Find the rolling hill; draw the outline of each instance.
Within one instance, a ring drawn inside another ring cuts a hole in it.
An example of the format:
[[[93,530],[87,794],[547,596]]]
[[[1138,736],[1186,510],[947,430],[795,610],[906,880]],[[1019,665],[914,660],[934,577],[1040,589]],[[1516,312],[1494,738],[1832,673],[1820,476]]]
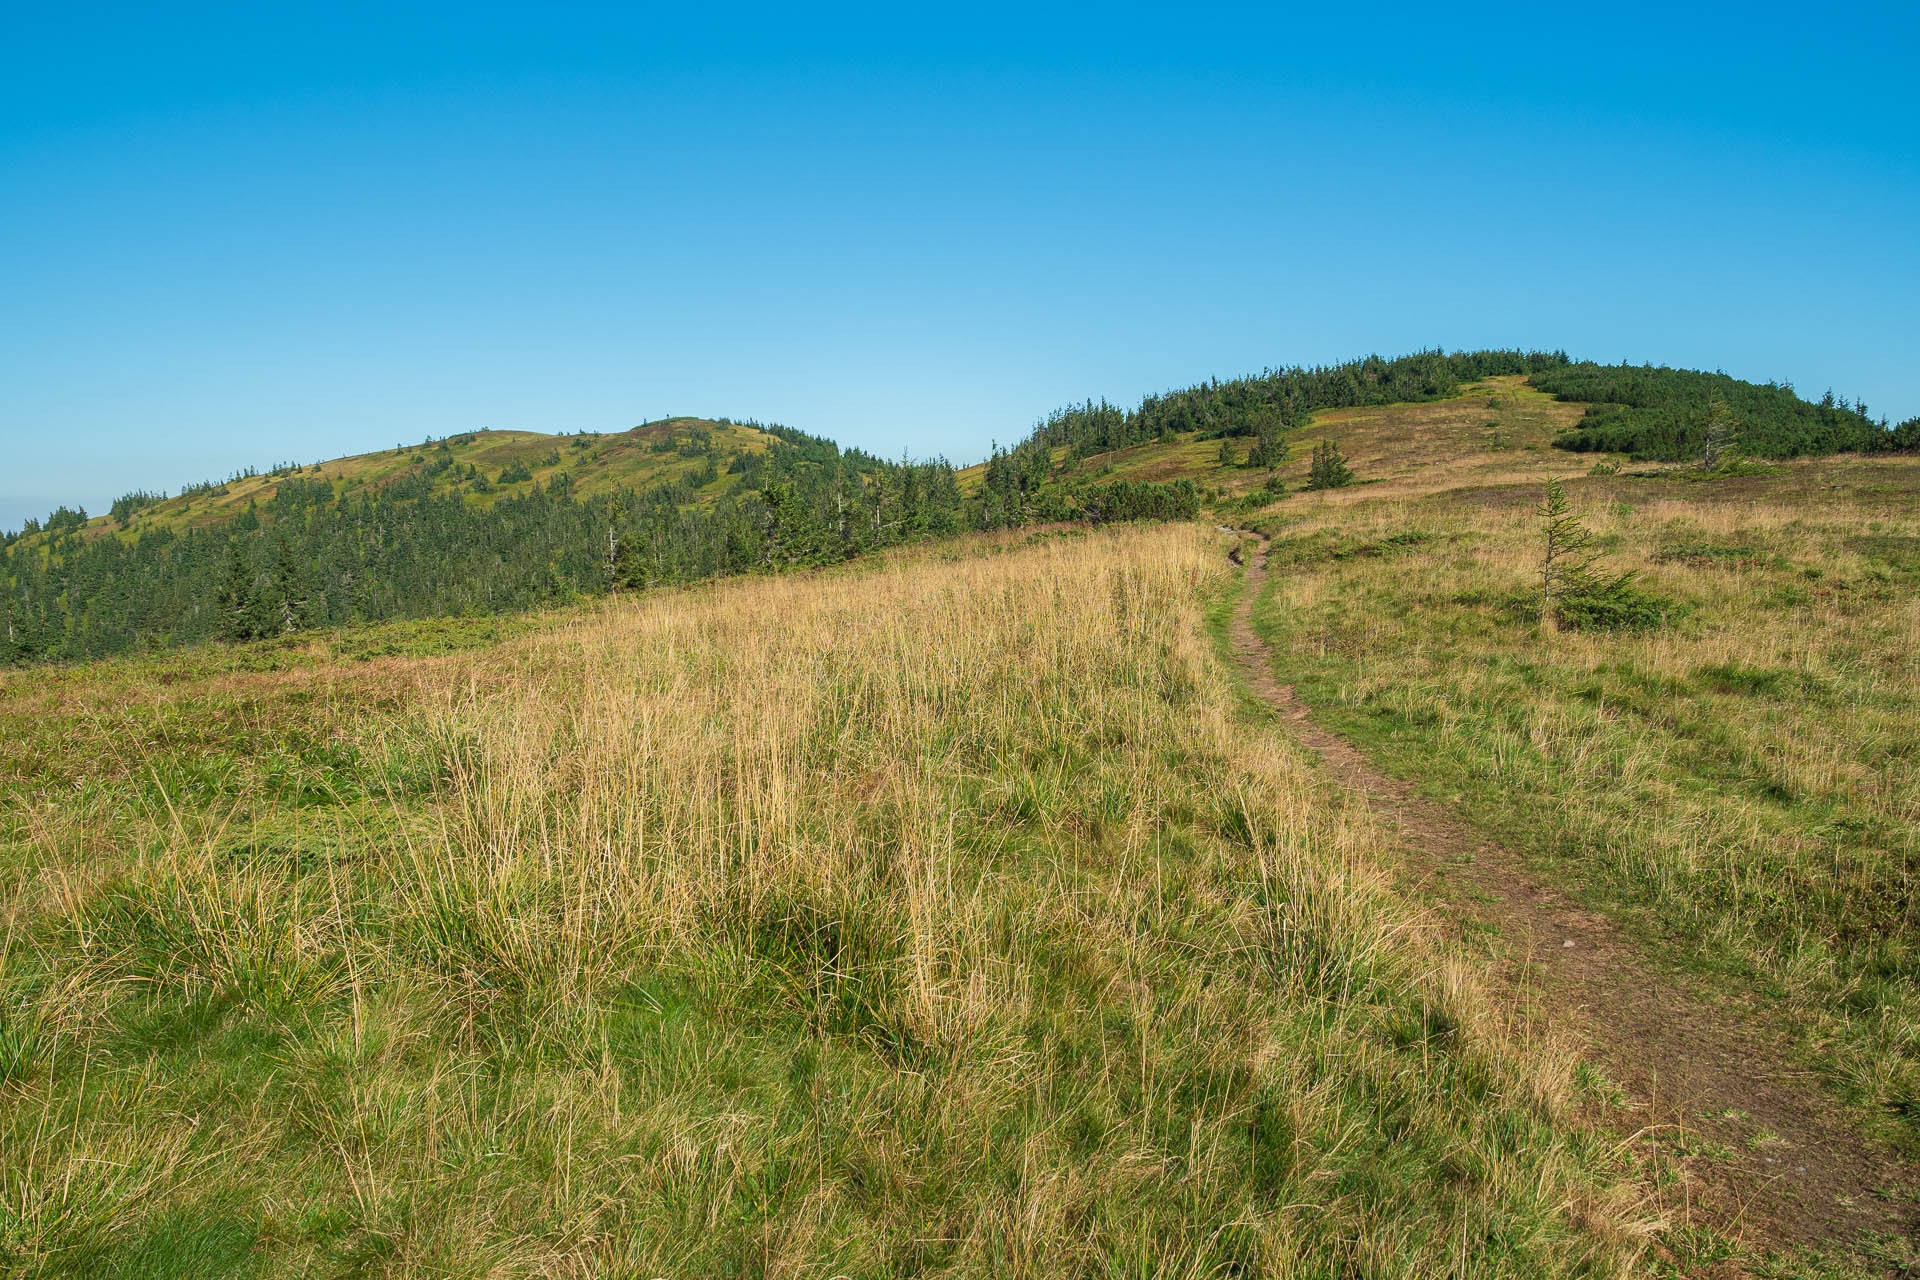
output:
[[[177,533],[239,517],[250,507],[270,506],[286,484],[326,481],[337,499],[401,483],[421,485],[427,495],[457,494],[482,507],[559,482],[581,497],[667,485],[679,488],[695,503],[717,498],[727,487],[718,476],[704,474],[704,460],[710,455],[727,458],[763,455],[777,437],[757,425],[676,417],[642,425],[625,432],[560,435],[492,429],[300,466],[282,466],[263,473],[238,473],[224,482],[196,485],[167,499],[131,494],[116,511],[88,522],[93,537],[108,533],[133,540],[147,530],[164,529]]]
[[[173,494],[128,493],[103,517],[62,508],[0,541],[0,663],[82,659],[218,638],[241,640],[399,618],[497,615],[626,590],[839,561],[925,538],[1055,521],[1193,517],[1210,505],[1223,517],[1249,514],[1311,480],[1313,443],[1337,445],[1368,483],[1423,474],[1422,484],[1445,486],[1534,465],[1573,471],[1579,451],[1614,449],[1618,460],[1675,458],[1709,438],[1758,459],[1908,451],[1920,445],[1920,424],[1873,424],[1862,405],[1803,402],[1787,388],[1670,369],[1573,363],[1563,352],[1431,352],[1317,368],[1288,368],[1148,397],[1131,410],[1092,401],[1051,414],[1020,444],[970,468],[884,461],[784,427],[679,417],[608,435],[483,431],[336,460],[240,473]]]
[[[894,467],[782,430],[684,418],[602,438],[489,433],[250,477],[9,541],[9,582],[33,602],[64,566],[62,617],[113,616],[171,583],[214,616],[381,574],[345,613],[223,644],[152,635],[105,660],[0,672],[0,1269],[28,1276],[859,1274],[863,1275],[1880,1276],[1916,1267],[1920,840],[1920,458],[1885,450],[1681,463],[1560,447],[1602,414],[1542,390],[1526,355],[1481,353],[1202,386],[1128,411],[1082,405],[976,468]],[[1548,484],[1589,537],[1585,573],[1551,614],[1539,595]],[[1347,481],[1313,488],[1322,442],[1343,457]]]
[[[1286,368],[1148,397],[1132,410],[1094,402],[1051,414],[1019,445],[958,473],[945,462],[885,462],[779,426],[677,417],[615,434],[478,432],[347,458],[242,473],[168,495],[129,492],[103,517],[65,509],[0,539],[0,663],[87,658],[213,639],[249,639],[400,618],[502,614],[630,589],[843,560],[928,537],[1065,520],[1189,519],[1210,504],[1223,516],[1252,512],[1308,480],[1313,440],[1335,442],[1373,483],[1421,469],[1435,486],[1500,468],[1541,453],[1610,447],[1660,458],[1715,429],[1746,452],[1775,457],[1914,448],[1920,425],[1886,428],[1831,397],[1811,406],[1785,389],[1670,369],[1576,365],[1565,354],[1529,351],[1431,352],[1317,368]],[[1381,415],[1391,405],[1428,405],[1419,415]],[[1575,401],[1573,394],[1620,397],[1621,403]]]

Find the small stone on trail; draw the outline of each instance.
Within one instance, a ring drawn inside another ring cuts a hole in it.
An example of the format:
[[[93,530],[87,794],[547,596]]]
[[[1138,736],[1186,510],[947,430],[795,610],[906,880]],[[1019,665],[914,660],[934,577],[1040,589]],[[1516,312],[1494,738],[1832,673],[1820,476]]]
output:
[[[1576,945],[1574,941],[1570,939],[1563,941],[1563,948],[1571,948]]]

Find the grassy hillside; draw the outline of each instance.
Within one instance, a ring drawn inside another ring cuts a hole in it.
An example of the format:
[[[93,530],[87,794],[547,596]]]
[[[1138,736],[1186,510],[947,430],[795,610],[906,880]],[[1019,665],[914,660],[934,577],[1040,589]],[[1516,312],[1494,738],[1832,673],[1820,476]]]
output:
[[[1808,1062],[1913,1144],[1920,1138],[1920,855],[1920,463],[1909,459],[1804,461],[1721,478],[1681,469],[1569,479],[1571,504],[1600,539],[1607,563],[1674,607],[1667,624],[1640,632],[1542,632],[1537,622],[1541,485],[1429,490],[1419,483],[1297,495],[1263,517],[1276,536],[1274,589],[1261,614],[1288,678],[1320,713],[1397,768],[1525,847],[1686,963],[1721,976],[1728,992],[1786,1013]]]
[[[1307,478],[1313,439],[1342,441],[1364,482],[1394,482],[1419,469],[1431,484],[1481,482],[1507,460],[1482,455],[1564,447],[1673,458],[1682,446],[1769,456],[1920,448],[1920,428],[1875,426],[1859,404],[1806,404],[1789,390],[1681,370],[1572,364],[1564,354],[1507,350],[1371,357],[1328,367],[1281,369],[1144,398],[1133,410],[1091,401],[1050,414],[1023,442],[961,475],[943,460],[892,463],[784,428],[676,419],[609,436],[485,432],[192,487],[170,498],[130,492],[95,520],[65,508],[0,538],[0,666],[137,653],[216,638],[243,639],[398,618],[507,613],[609,593],[751,572],[835,563],[925,538],[1067,520],[1192,519],[1209,500],[1230,517]],[[1581,394],[1622,400],[1580,404]]]
[[[1447,400],[1323,411],[1283,434],[1293,456],[1278,470],[1285,494],[1267,492],[1265,469],[1222,464],[1219,441],[1195,433],[1057,463],[1063,479],[1189,480],[1215,497],[1215,518],[1273,533],[1271,589],[1257,613],[1281,680],[1296,688],[1315,715],[1482,831],[1532,856],[1541,873],[1628,927],[1681,987],[1735,1007],[1791,1044],[1795,1069],[1852,1105],[1852,1123],[1912,1152],[1920,1149],[1920,969],[1910,939],[1920,935],[1920,737],[1920,665],[1920,468],[1911,457],[1869,456],[1653,467],[1553,447],[1590,415],[1511,376],[1482,380]],[[1594,536],[1602,580],[1627,573],[1630,592],[1660,612],[1619,630],[1542,632],[1537,620],[1544,489],[1557,478]],[[1697,1118],[1747,1149],[1791,1164],[1793,1150],[1761,1120],[1742,1116],[1737,1089],[1720,1110]],[[1346,488],[1306,491],[1309,448],[1324,439],[1341,446],[1356,478]],[[1863,1245],[1893,1272],[1917,1262],[1910,1240]],[[1894,1176],[1874,1193],[1908,1203]],[[1834,1274],[1882,1274],[1858,1258]]]
[[[1339,444],[1361,482],[1392,482],[1396,494],[1534,478],[1545,470],[1565,475],[1587,471],[1593,461],[1554,456],[1549,446],[1562,431],[1579,420],[1585,406],[1556,400],[1532,388],[1521,375],[1471,382],[1453,396],[1427,403],[1322,410],[1283,434],[1291,456],[1276,472],[1287,490],[1299,490],[1307,483],[1311,446],[1325,439]],[[1236,465],[1221,465],[1221,440],[1192,433],[1169,441],[1144,444],[1064,463],[1059,474],[1067,478],[1167,481],[1187,478],[1227,499],[1256,497],[1267,479],[1264,468],[1242,466],[1253,441],[1242,437],[1227,441]]]
[[[872,548],[862,560],[494,616],[420,618],[0,676],[0,1268],[28,1276],[940,1274],[1496,1276],[1863,1273],[1853,1254],[1783,1257],[1732,1239],[1741,1223],[1695,1212],[1698,1170],[1729,1163],[1685,1128],[1655,1131],[1533,992],[1506,983],[1490,942],[1396,880],[1396,840],[1237,688],[1219,645],[1236,585],[1216,522],[1257,525],[1276,539],[1256,620],[1313,712],[1634,931],[1655,953],[1782,1026],[1861,1122],[1913,1139],[1920,1028],[1914,953],[1920,463],[1895,456],[1644,470],[1552,447],[1585,412],[1504,373],[1419,402],[1323,408],[1288,425],[1281,487],[1198,430],[1096,454],[1052,453],[1036,500],[1183,486],[1213,504],[1202,522],[1096,529],[1053,524]],[[1643,631],[1542,631],[1530,610],[1545,480],[1560,479],[1611,562],[1672,607]],[[537,439],[477,437],[425,452],[343,461],[329,484],[436,483],[466,466],[534,471],[500,512],[564,511]],[[569,468],[711,465],[689,424],[563,447]],[[1355,483],[1306,490],[1312,444],[1341,448]],[[132,516],[189,540],[197,517],[186,503]],[[752,526],[761,546],[798,547],[799,518]],[[457,480],[428,510],[480,509],[470,480]],[[827,471],[774,440],[768,462]],[[839,484],[888,486],[895,473],[848,471]]]
[[[239,473],[225,481],[193,485],[167,498],[133,496],[123,512],[94,515],[87,524],[93,537],[113,533],[131,542],[149,530],[164,529],[177,533],[234,519],[251,507],[267,507],[287,483],[326,480],[337,498],[376,490],[402,480],[424,480],[426,492],[438,495],[461,493],[480,506],[550,486],[556,477],[566,476],[571,491],[583,497],[626,489],[637,491],[699,477],[707,453],[765,453],[773,437],[757,426],[690,418],[676,418],[645,424],[625,432],[558,435],[512,430],[484,430],[408,446],[303,465],[282,465],[264,473]],[[725,489],[717,476],[696,484],[694,499],[715,497]],[[485,477],[484,488],[475,491],[476,475]]]
[[[1362,486],[1387,482],[1399,496],[1459,488],[1534,483],[1542,474],[1583,475],[1595,462],[1553,448],[1553,442],[1580,421],[1587,405],[1561,401],[1536,390],[1522,374],[1474,380],[1447,397],[1424,403],[1361,406],[1317,411],[1278,435],[1289,447],[1290,458],[1276,472],[1286,490],[1299,491],[1307,482],[1312,446],[1326,439],[1343,449]],[[1197,486],[1229,517],[1267,507],[1265,468],[1244,465],[1253,437],[1228,437],[1224,442],[1234,461],[1221,462],[1222,439],[1212,432],[1191,431],[1148,442],[1075,458],[1065,445],[1052,449],[1047,485],[1059,489],[1124,482],[1167,484],[1185,480]],[[986,463],[958,472],[962,490],[976,491],[984,481]],[[1326,495],[1326,500],[1346,502],[1365,488]]]
[[[1818,405],[1803,401],[1789,385],[1748,383],[1728,376],[1661,367],[1575,363],[1563,352],[1496,350],[1444,352],[1436,349],[1388,360],[1376,356],[1332,366],[1284,368],[1145,397],[1133,410],[1092,400],[1054,412],[1025,441],[988,461],[982,487],[1003,505],[1016,506],[1063,463],[1148,445],[1243,437],[1266,453],[1277,438],[1328,412],[1442,401],[1477,383],[1524,380],[1564,401],[1581,402],[1585,413],[1553,438],[1564,449],[1667,460],[1699,457],[1703,444],[1766,458],[1830,455],[1845,452],[1890,453],[1920,450],[1920,420],[1894,425],[1870,420],[1864,403],[1847,404],[1829,392]]]
[[[370,657],[270,644],[0,678],[6,789],[0,970],[0,1256],[20,1275],[1459,1275],[1623,1275],[1643,1239],[1635,1195],[1616,1185],[1612,1139],[1586,1130],[1571,1058],[1500,1013],[1455,953],[1381,879],[1365,818],[1328,802],[1301,754],[1244,713],[1205,637],[1202,612],[1231,588],[1216,536],[1167,526],[1094,535],[991,539],[824,576],[751,579],[612,605],[474,650],[462,634],[397,637],[424,656]]]

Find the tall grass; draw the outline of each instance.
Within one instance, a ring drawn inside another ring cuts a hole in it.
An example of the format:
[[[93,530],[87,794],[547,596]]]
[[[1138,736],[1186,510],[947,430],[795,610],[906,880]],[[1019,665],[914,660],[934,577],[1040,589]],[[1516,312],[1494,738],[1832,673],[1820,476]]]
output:
[[[133,739],[145,711],[120,720],[124,770],[103,770],[87,799],[44,785],[9,792],[0,1039],[0,1255],[20,1274],[1497,1276],[1622,1275],[1638,1255],[1647,1215],[1606,1176],[1608,1152],[1580,1126],[1571,1057],[1502,1013],[1375,869],[1366,816],[1332,803],[1281,736],[1249,725],[1203,632],[1202,607],[1227,589],[1218,548],[1195,530],[1164,528],[988,545],[963,558],[907,557],[842,575],[745,581],[623,603],[490,653],[385,672],[386,695],[362,703],[351,666],[324,680],[214,681],[185,695],[278,709],[253,720],[254,757],[221,740]],[[60,702],[84,743],[87,710],[176,696],[122,686]],[[49,712],[44,692],[14,685],[7,706]],[[53,778],[70,766],[51,745],[35,770]]]

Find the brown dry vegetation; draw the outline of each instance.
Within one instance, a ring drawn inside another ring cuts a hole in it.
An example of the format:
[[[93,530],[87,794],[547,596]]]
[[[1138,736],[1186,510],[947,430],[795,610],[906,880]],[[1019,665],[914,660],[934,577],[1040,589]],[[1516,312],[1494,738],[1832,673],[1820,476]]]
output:
[[[1374,486],[1385,482],[1396,499],[1406,499],[1456,488],[1492,489],[1511,484],[1536,485],[1543,475],[1582,475],[1593,460],[1550,449],[1551,440],[1578,421],[1587,406],[1558,401],[1527,386],[1523,377],[1496,377],[1465,387],[1458,395],[1440,401],[1320,411],[1309,424],[1286,434],[1293,456],[1277,473],[1289,490],[1301,489],[1306,482],[1312,445],[1324,439],[1336,442],[1346,455],[1361,485],[1320,495],[1318,501],[1336,506],[1382,496]],[[1054,453],[1061,479],[1106,479],[1161,482],[1188,479],[1225,499],[1255,499],[1267,476],[1264,470],[1219,465],[1220,440],[1189,432],[1167,442],[1151,442],[1068,462],[1063,448]],[[978,485],[983,465],[960,472],[961,482]],[[1230,444],[1242,458],[1253,441],[1239,437]]]
[[[1189,528],[988,540],[818,577],[746,580],[624,603],[487,651],[358,665],[310,654],[264,674],[208,673],[162,685],[136,664],[77,669],[57,696],[20,674],[0,685],[13,756],[0,857],[6,940],[0,976],[0,1250],[20,1274],[413,1275],[891,1274],[1624,1275],[1653,1224],[1585,1114],[1571,1056],[1493,1003],[1457,952],[1383,881],[1366,813],[1330,803],[1301,754],[1246,714],[1204,632],[1202,610],[1230,587],[1218,543]]]

